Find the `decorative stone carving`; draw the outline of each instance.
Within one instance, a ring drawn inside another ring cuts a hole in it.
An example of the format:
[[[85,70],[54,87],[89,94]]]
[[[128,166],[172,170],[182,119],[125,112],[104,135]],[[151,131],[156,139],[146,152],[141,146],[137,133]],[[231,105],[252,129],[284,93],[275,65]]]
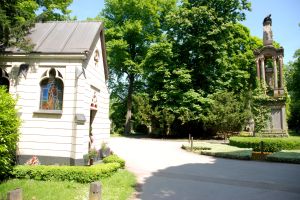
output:
[[[272,23],[271,14],[269,15],[268,16],[264,18],[263,25],[263,44],[266,45],[272,45],[273,40],[272,27]]]

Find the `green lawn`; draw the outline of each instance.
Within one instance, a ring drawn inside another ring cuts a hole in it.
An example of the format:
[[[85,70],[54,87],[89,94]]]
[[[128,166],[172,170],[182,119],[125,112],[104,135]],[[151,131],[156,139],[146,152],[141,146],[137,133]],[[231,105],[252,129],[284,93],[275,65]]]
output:
[[[230,146],[226,144],[222,144],[203,142],[194,142],[194,148],[195,152],[205,155],[209,155],[212,156],[229,158],[238,159],[244,159],[249,160],[251,157],[252,150],[250,149],[234,147],[235,146]],[[185,146],[190,150],[189,146],[191,145],[189,144],[187,144],[183,146]]]
[[[207,155],[219,157],[238,159],[251,159],[252,149],[234,147],[226,144],[218,144],[206,142],[194,142],[194,145],[193,152],[202,154],[203,155]],[[300,163],[300,150],[283,150],[283,151],[272,153],[271,155],[267,156],[267,160],[272,161],[279,162]],[[182,147],[187,150],[190,150],[190,145],[189,143],[185,143]]]
[[[88,199],[89,184],[82,184],[74,182],[43,181],[29,180],[13,179],[6,182],[0,183],[0,200],[5,199],[7,192],[16,188],[22,188],[23,192],[23,200],[32,200],[32,197],[34,197],[38,200],[56,200],[60,199],[69,200],[81,200]],[[102,200],[125,200],[129,198],[133,193],[135,189],[136,180],[133,174],[125,170],[120,170],[110,177],[104,179],[100,181],[102,184]]]
[[[272,154],[267,157],[267,160],[272,161],[279,162],[283,162],[296,163],[300,164],[300,150],[284,150],[280,152],[276,152]]]

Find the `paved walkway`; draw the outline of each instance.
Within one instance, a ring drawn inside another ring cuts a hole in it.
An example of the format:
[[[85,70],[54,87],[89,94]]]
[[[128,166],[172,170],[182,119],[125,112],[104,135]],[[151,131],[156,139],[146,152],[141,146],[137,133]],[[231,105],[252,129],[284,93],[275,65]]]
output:
[[[136,199],[151,200],[220,200],[261,200],[300,200],[300,165],[294,164],[275,163],[224,159],[193,154],[180,149],[182,142],[176,142],[160,140],[142,139],[114,138],[110,138],[109,145],[114,152],[126,160],[127,169],[133,172],[137,175],[140,186],[140,190]]]

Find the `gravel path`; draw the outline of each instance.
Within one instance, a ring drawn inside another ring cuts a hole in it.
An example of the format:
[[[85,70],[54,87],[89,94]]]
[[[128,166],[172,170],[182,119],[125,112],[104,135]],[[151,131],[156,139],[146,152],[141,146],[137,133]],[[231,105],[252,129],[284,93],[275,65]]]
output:
[[[188,200],[227,200],[238,200],[267,199],[278,200],[282,199],[287,200],[300,200],[300,165],[294,164],[274,163],[250,161],[231,160],[193,154],[180,149],[182,142],[147,139],[111,138],[108,144],[114,152],[126,160],[127,169],[137,175],[139,184],[138,193],[135,199],[151,200],[162,199],[179,200],[183,199]]]

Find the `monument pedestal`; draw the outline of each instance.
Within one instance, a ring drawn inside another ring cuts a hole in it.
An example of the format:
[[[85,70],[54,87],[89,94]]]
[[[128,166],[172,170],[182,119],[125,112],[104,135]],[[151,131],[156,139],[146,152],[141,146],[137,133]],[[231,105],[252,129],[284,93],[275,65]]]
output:
[[[277,101],[269,104],[268,107],[270,107],[271,111],[271,115],[269,120],[265,129],[264,128],[260,134],[260,136],[265,137],[288,137],[288,129],[286,121],[286,112],[285,101]]]

